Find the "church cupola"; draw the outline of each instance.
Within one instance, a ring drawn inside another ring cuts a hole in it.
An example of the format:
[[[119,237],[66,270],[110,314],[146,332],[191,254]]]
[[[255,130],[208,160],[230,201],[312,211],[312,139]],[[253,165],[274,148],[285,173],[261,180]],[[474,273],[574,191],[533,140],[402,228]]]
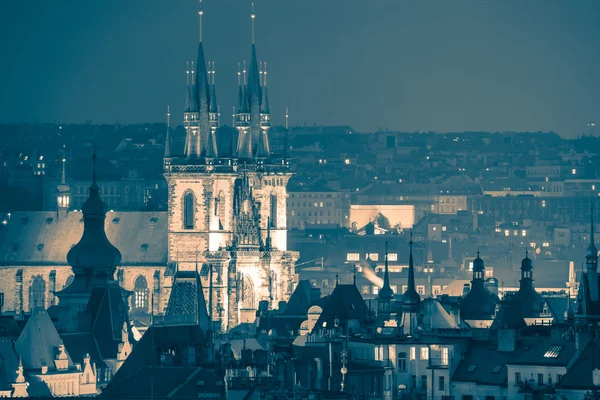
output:
[[[70,187],[66,181],[66,149],[63,145],[62,168],[61,181],[57,188],[57,198],[58,214],[59,218],[66,215],[69,209],[70,205],[70,198],[71,196],[70,191]]]
[[[460,308],[461,318],[466,321],[475,321],[473,327],[489,327],[495,316],[496,312],[496,305],[498,302],[498,298],[488,291],[485,287],[485,265],[480,256],[479,250],[477,256],[473,263],[473,277],[471,283],[471,290],[460,300]],[[477,321],[489,321],[484,324],[477,323]]]
[[[99,194],[100,190],[96,177],[96,157],[95,149],[92,158],[93,162],[92,183],[89,189],[89,196],[82,206],[84,229],[80,241],[67,253],[67,262],[72,266],[75,276],[74,280],[84,279],[87,288],[93,282],[89,280],[94,280],[100,284],[109,280],[113,280],[116,267],[121,263],[121,252],[111,244],[106,235],[105,228],[106,207]]]
[[[521,263],[521,272],[520,287],[514,298],[515,303],[521,311],[524,318],[529,319],[535,319],[549,316],[544,298],[535,290],[533,276],[533,265],[532,261],[528,256],[527,251],[525,257]]]

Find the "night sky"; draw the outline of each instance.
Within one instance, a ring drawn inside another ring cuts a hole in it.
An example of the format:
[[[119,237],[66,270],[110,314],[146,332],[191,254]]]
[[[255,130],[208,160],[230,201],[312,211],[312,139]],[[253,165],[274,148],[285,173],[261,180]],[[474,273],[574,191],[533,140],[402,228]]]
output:
[[[256,31],[258,58],[268,62],[269,93],[274,122],[282,124],[285,106],[289,106],[292,124],[348,124],[358,130],[447,131],[481,130],[490,131],[553,131],[570,135],[585,132],[590,121],[600,122],[600,0],[257,0]],[[80,122],[109,123],[164,122],[167,103],[172,106],[174,124],[182,120],[186,60],[195,60],[198,37],[197,0],[1,0],[0,5],[0,122]],[[207,60],[215,61],[218,98],[223,124],[231,124],[231,108],[235,102],[237,62],[250,57],[250,0],[204,0],[204,40]]]

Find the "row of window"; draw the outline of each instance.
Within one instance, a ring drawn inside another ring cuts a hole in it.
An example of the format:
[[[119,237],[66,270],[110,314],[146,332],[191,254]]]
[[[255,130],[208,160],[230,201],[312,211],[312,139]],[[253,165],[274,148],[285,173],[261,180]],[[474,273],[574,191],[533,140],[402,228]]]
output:
[[[289,203],[290,208],[291,207],[320,207],[318,208],[326,207],[330,207],[334,206],[333,202],[322,202],[324,201],[318,202],[309,203],[305,202],[293,202],[293,201]]]
[[[545,384],[549,385],[560,382],[563,376],[562,374],[556,374],[556,380],[554,383],[553,380],[552,374],[548,373],[546,380],[545,379],[545,374],[541,373],[537,373],[537,385],[540,386]],[[517,386],[527,380],[528,379],[523,379],[521,373],[516,371],[515,376],[515,385]],[[533,380],[533,375],[532,378]]]
[[[299,212],[295,213],[297,212],[293,210],[292,209],[291,214],[292,217],[296,216],[300,217],[304,217],[309,216],[307,217],[312,217],[313,215],[312,211],[304,212]],[[320,212],[315,211],[314,214],[315,217],[319,216],[324,217],[324,211],[320,211]],[[334,212],[335,216],[339,216],[340,215],[340,211],[338,210]],[[327,211],[327,217],[331,217],[332,212],[331,211]]]
[[[301,198],[332,198],[332,194],[330,193],[326,194],[320,193],[322,194],[302,193],[291,193],[288,195],[292,198],[296,198],[294,197]]]
[[[380,290],[378,286],[374,285],[363,285],[361,289],[363,294],[368,295],[372,294],[377,295]],[[436,296],[438,294],[442,291],[445,286],[437,285],[432,286],[432,295]],[[425,295],[425,285],[417,285],[416,288],[418,295]],[[394,293],[398,294],[398,285],[390,285]],[[405,292],[408,286],[403,284],[401,293]]]
[[[360,253],[347,253],[347,261],[360,261]],[[366,253],[365,258],[365,259],[368,258],[373,261],[379,261],[379,254],[377,253]],[[388,253],[388,261],[396,262],[398,259],[398,254],[396,253]]]

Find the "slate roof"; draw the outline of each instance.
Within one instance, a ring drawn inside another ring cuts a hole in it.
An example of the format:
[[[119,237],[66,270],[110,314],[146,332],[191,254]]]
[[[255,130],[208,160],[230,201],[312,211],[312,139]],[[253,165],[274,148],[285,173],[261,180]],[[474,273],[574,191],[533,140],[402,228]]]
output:
[[[103,287],[94,287],[88,303],[88,311],[91,317],[91,332],[95,339],[102,358],[116,358],[119,343],[122,341],[124,325],[128,323],[127,309],[123,301],[122,290],[117,282],[113,281],[110,285]]]
[[[0,265],[67,265],[66,256],[72,246],[80,241],[83,231],[83,215],[78,212],[70,212],[65,217],[57,218],[56,212],[42,212],[15,212],[9,222],[0,232]],[[121,265],[167,265],[167,212],[109,212],[106,217],[105,228],[107,237],[122,253]]]
[[[71,356],[75,363],[83,364],[83,361],[86,354],[90,354],[91,362],[96,364],[97,368],[102,369],[108,368],[103,359],[100,350],[94,336],[90,333],[65,333],[60,336],[70,356]]]
[[[15,350],[21,359],[25,369],[39,369],[44,365],[48,366],[51,370],[54,366],[54,362],[56,354],[56,350],[63,342],[46,311],[41,308],[35,308],[32,312],[32,314],[15,344]],[[73,367],[73,363],[67,351],[69,367]]]
[[[370,314],[369,309],[355,285],[346,285],[339,284],[335,288],[324,305],[323,310],[316,323],[315,329],[319,329],[323,327],[324,322],[327,328],[333,328],[335,319],[339,319],[339,326],[343,328],[347,327],[348,320],[357,320],[361,323],[365,323],[369,320]]]
[[[557,384],[555,388],[566,389],[593,390],[598,388],[593,383],[593,371],[600,368],[600,341],[597,339],[588,343],[580,355],[570,367],[567,372]]]
[[[526,338],[517,344],[517,351],[513,352],[501,352],[493,345],[489,343],[472,341],[469,346],[464,358],[460,363],[452,377],[452,382],[474,382],[479,385],[506,386],[507,382],[507,369],[506,365],[516,358],[522,349],[534,345],[539,342],[540,338]]]
[[[187,367],[177,366],[175,367],[143,367],[131,375],[127,379],[111,385],[104,391],[100,397],[107,398],[136,398],[140,399],[159,398],[196,398],[211,394],[220,395],[225,399],[223,379],[206,370],[196,367]]]
[[[118,393],[116,392],[111,392],[113,386],[118,387],[124,381],[126,385],[134,376],[139,376],[140,371],[146,368],[153,367],[160,369],[166,368],[162,365],[161,359],[161,355],[164,349],[168,349],[175,350],[176,356],[173,365],[182,365],[182,357],[188,346],[192,344],[198,344],[202,345],[206,344],[204,334],[198,325],[158,326],[153,326],[149,327],[126,360],[112,379],[108,387],[109,393]]]
[[[320,290],[317,288],[313,288],[311,284],[308,280],[300,280],[289,300],[286,309],[283,314],[288,315],[302,315],[306,316],[310,307],[320,298]]]
[[[574,341],[569,341],[561,340],[560,342],[546,338],[536,345],[532,346],[528,349],[521,348],[516,357],[508,363],[512,365],[529,365],[560,366],[567,366],[576,352]],[[554,351],[558,353],[556,357],[551,357],[545,356],[554,350]]]
[[[200,326],[205,332],[210,329],[209,317],[199,274],[195,271],[179,271],[175,274],[174,281],[163,323],[165,325],[186,325],[195,324]]]

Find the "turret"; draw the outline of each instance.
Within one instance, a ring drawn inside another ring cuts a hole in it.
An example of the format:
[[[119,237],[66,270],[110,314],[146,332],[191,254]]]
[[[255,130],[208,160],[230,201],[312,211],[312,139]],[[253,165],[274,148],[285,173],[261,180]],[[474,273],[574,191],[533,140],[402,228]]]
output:
[[[171,142],[170,133],[171,129],[170,124],[170,106],[167,106],[167,125],[165,141],[163,161],[163,165],[166,172],[167,171],[172,162],[171,151]]]
[[[526,252],[525,257],[522,261],[521,266],[521,272],[520,287],[515,296],[515,301],[524,318],[540,318],[544,312],[546,302],[542,296],[538,294],[534,287],[533,272],[533,265],[532,261],[528,256],[528,252]]]

